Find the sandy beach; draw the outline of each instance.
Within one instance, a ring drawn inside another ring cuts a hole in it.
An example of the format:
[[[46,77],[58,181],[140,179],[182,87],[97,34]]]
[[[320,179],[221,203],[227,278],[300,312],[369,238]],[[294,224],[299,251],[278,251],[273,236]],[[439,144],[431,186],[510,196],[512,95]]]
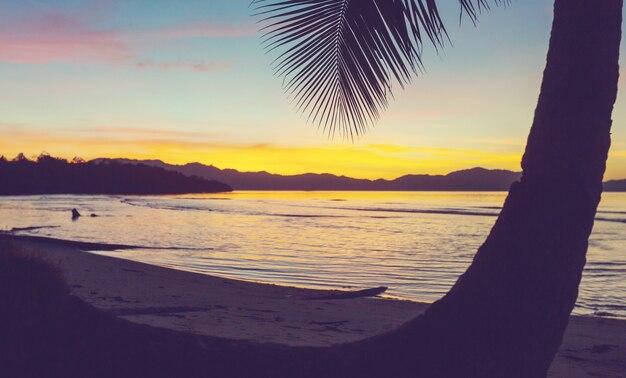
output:
[[[104,246],[1,235],[17,244],[24,253],[41,257],[60,268],[74,295],[99,309],[129,321],[193,334],[301,346],[324,346],[360,340],[395,328],[426,310],[428,304],[384,298],[323,299],[338,292],[334,291],[315,290],[249,282],[165,268],[106,256]],[[626,377],[626,320],[573,316],[570,321],[564,340],[549,372],[549,377]]]

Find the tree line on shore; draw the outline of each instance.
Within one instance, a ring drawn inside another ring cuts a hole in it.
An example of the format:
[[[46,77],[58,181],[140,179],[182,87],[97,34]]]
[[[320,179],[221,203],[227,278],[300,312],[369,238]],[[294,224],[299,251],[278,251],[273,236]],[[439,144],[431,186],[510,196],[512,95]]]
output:
[[[152,194],[173,194],[219,192],[232,191],[231,187],[221,182],[185,175],[160,168],[139,164],[124,164],[116,162],[97,164],[75,157],[70,161],[43,153],[33,160],[27,158],[24,154],[20,153],[14,158],[10,160],[0,155],[0,195],[72,194],[120,194],[124,195],[133,194],[141,195]]]

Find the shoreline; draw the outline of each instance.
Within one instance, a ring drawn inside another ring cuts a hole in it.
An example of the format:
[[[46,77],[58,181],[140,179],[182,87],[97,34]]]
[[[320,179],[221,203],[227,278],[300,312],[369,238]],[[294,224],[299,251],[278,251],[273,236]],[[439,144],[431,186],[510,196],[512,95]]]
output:
[[[35,227],[15,228],[10,230],[0,231],[0,240],[15,241],[22,241],[46,244],[52,246],[64,248],[76,249],[94,254],[127,261],[132,261],[137,263],[160,267],[166,269],[212,277],[257,284],[309,290],[316,292],[339,293],[345,290],[352,291],[352,286],[341,286],[309,285],[311,286],[260,280],[244,277],[233,277],[221,272],[207,272],[201,269],[195,269],[180,265],[156,264],[149,262],[127,259],[123,256],[106,253],[127,250],[164,250],[192,249],[194,248],[160,247],[153,247],[134,244],[123,244],[81,241],[62,239],[49,236],[43,236],[14,233],[26,230],[51,227],[49,226],[33,226]],[[613,319],[626,322],[626,318],[609,312],[602,311],[595,313],[571,313],[572,317],[577,317],[601,319]],[[387,290],[375,296],[380,299],[403,301],[428,305],[432,303],[392,294]],[[353,290],[371,290],[375,288],[362,286]]]
[[[168,268],[87,252],[91,250],[103,251],[134,247],[68,241],[44,237],[22,236],[1,233],[0,240],[10,241],[25,253],[40,257],[59,267],[74,295],[98,309],[128,321],[195,335],[299,346],[326,346],[360,340],[395,328],[425,311],[429,304],[388,298],[322,299],[342,291],[309,289],[239,280]],[[607,318],[572,316],[560,349],[547,376],[560,377],[599,376],[614,377],[626,374],[626,320]]]

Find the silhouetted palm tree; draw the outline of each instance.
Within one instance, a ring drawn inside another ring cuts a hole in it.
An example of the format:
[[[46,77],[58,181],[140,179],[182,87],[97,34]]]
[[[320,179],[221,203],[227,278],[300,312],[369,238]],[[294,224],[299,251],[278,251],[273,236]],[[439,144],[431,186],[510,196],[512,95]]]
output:
[[[449,292],[423,315],[392,333],[336,349],[331,355],[354,356],[333,372],[339,376],[358,371],[373,376],[437,376],[520,377],[544,376],[559,346],[576,298],[593,221],[602,190],[602,182],[610,141],[611,114],[617,93],[619,45],[621,37],[622,0],[555,0],[553,26],[541,92],[522,164],[524,176],[512,186],[501,213],[489,236],[476,255],[472,264]],[[421,69],[422,43],[429,40],[439,49],[448,38],[435,0],[255,0],[254,4],[266,23],[265,41],[268,49],[280,51],[275,63],[276,73],[284,78],[286,91],[293,97],[298,108],[310,113],[310,119],[331,134],[338,133],[349,138],[364,132],[386,106],[394,80],[402,86],[410,81],[413,73]],[[458,0],[464,12],[473,22],[481,8],[487,7],[486,0]]]
[[[0,376],[77,376],[287,377],[542,377],[546,372],[559,345],[577,294],[589,237],[602,188],[601,183],[610,142],[611,114],[617,91],[619,42],[621,37],[622,0],[555,0],[553,28],[541,93],[523,161],[523,178],[513,185],[498,220],[471,265],[446,296],[432,305],[425,314],[387,334],[353,343],[325,348],[295,347],[187,335],[130,324],[99,311],[70,296],[59,294],[41,301],[42,284],[58,283],[59,278],[43,264],[1,262],[0,287],[0,318],[8,320],[0,331]],[[413,69],[419,69],[422,38],[441,44],[446,35],[433,0],[261,0],[256,3],[273,19],[268,42],[289,47],[278,61],[278,69],[293,77],[286,82],[302,106],[329,130],[342,129],[347,136],[363,131],[385,105],[392,76],[406,83]],[[487,3],[480,0],[459,0],[465,12],[475,19],[477,8]],[[0,164],[25,169],[34,164],[21,154],[14,161]],[[17,374],[2,374],[8,367],[18,367]],[[45,156],[47,168],[59,164]],[[66,164],[77,170],[83,163]]]

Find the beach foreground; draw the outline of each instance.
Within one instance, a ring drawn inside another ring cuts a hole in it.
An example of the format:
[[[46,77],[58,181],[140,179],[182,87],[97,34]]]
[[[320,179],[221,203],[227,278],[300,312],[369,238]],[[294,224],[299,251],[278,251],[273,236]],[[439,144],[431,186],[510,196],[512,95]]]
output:
[[[73,294],[98,309],[131,322],[197,335],[299,346],[326,346],[360,340],[395,328],[426,310],[428,304],[392,299],[370,298],[338,299],[320,299],[336,293],[335,291],[314,290],[241,281],[166,268],[105,256],[106,252],[86,253],[90,249],[107,249],[103,246],[3,235],[2,239],[9,239],[22,253],[39,257],[59,267]],[[547,376],[556,377],[626,377],[626,321],[614,319],[583,317],[572,317],[563,342]]]

